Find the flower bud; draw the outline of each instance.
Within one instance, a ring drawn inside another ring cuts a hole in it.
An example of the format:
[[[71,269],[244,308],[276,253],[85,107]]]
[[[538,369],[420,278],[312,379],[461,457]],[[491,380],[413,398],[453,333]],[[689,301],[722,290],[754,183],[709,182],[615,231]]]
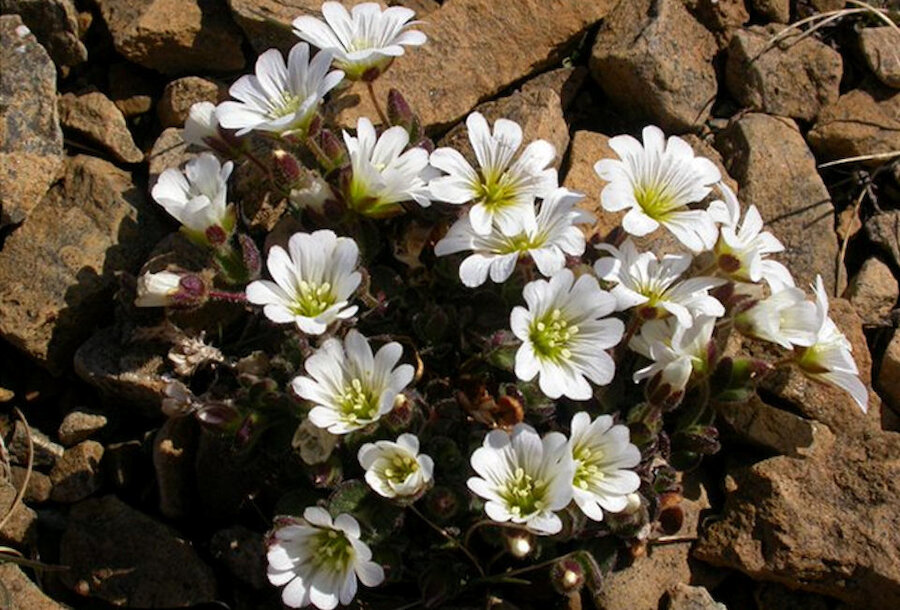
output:
[[[442,486],[436,486],[427,493],[425,497],[425,506],[430,516],[439,522],[447,522],[458,514],[462,504],[460,498],[452,489]]]
[[[532,553],[535,547],[535,537],[528,532],[520,530],[505,530],[505,545],[509,553],[514,557],[518,559],[523,559]]]
[[[287,192],[301,182],[304,176],[303,168],[297,158],[289,152],[282,149],[276,149],[271,153],[273,172],[273,177],[277,186]]]
[[[578,561],[570,556],[567,556],[560,559],[553,564],[550,571],[550,576],[551,584],[558,593],[562,595],[568,595],[579,592],[585,584],[587,579],[584,568]]]
[[[146,272],[137,279],[137,293],[135,301],[135,305],[139,307],[188,307],[202,304],[206,297],[206,285],[200,276],[193,274],[184,274],[167,271],[156,272],[158,273]]]
[[[237,239],[239,244],[244,266],[247,273],[248,280],[254,280],[259,277],[261,269],[261,258],[259,250],[255,242],[247,235],[239,232]]]
[[[324,156],[320,161],[329,170],[337,168],[343,165],[345,161],[347,153],[343,144],[339,138],[331,131],[327,129],[323,129],[319,134],[316,140],[319,149]]]

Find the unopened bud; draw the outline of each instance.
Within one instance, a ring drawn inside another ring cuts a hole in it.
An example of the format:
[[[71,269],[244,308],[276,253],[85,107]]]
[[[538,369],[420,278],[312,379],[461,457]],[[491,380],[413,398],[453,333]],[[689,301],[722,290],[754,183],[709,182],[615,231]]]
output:
[[[341,462],[334,454],[325,462],[308,468],[313,486],[319,488],[333,488],[340,484],[343,480],[343,471]]]
[[[508,551],[512,556],[518,559],[523,559],[532,553],[535,547],[535,540],[533,535],[524,531],[510,530],[505,536],[505,544]]]
[[[189,307],[201,304],[206,298],[206,286],[200,276],[192,274],[184,274],[167,271],[154,273],[148,272],[141,275],[137,281],[137,295],[134,304],[139,307]]]
[[[278,186],[287,192],[296,187],[303,180],[304,176],[303,168],[297,158],[289,152],[282,149],[276,149],[272,153],[273,176]]]
[[[319,134],[316,140],[322,153],[325,157],[324,161],[326,166],[330,169],[339,167],[344,164],[346,157],[346,150],[340,139],[331,131],[327,129],[323,129]]]
[[[247,235],[240,233],[237,237],[240,248],[244,266],[247,272],[247,276],[248,280],[254,280],[259,277],[261,269],[261,258],[259,250],[255,242]]]
[[[445,522],[451,519],[457,515],[461,506],[460,498],[450,488],[438,486],[430,490],[425,497],[425,505],[428,512],[436,521]]]
[[[404,97],[396,88],[389,89],[387,105],[387,116],[391,124],[401,126],[410,133],[411,141],[415,141],[420,130],[418,117],[414,113]]]
[[[553,564],[550,571],[551,584],[558,593],[565,596],[579,592],[588,582],[593,566],[585,566],[584,562],[588,561],[595,565],[594,559],[586,553],[575,553],[560,559]]]
[[[204,232],[204,236],[211,247],[218,247],[224,245],[228,239],[228,233],[223,228],[218,225],[210,225]]]

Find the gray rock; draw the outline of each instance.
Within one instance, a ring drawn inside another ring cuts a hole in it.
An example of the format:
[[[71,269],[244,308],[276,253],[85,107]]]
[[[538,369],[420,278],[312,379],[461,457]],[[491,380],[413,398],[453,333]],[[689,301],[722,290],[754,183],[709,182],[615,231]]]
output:
[[[88,53],[79,36],[78,13],[73,0],[0,0],[0,13],[18,14],[48,52],[54,61],[61,66],[74,66],[87,60]]]
[[[58,119],[56,96],[56,70],[47,53],[16,14],[0,16],[0,96],[0,225],[22,222],[37,205],[48,189],[59,176],[63,166],[63,139]]]

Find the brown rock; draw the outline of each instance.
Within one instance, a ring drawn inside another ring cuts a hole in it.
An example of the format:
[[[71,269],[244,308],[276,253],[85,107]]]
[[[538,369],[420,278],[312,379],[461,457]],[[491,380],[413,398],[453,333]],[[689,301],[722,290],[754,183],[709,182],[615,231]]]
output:
[[[770,47],[769,40],[784,28],[776,25],[754,26],[736,32],[729,45],[725,79],[729,92],[744,106],[771,114],[812,121],[823,108],[838,99],[840,81],[843,67],[840,53],[811,36],[798,41],[795,36]]]
[[[47,475],[37,470],[32,469],[28,481],[28,486],[23,497],[24,501],[29,504],[39,504],[49,500],[52,487],[52,483]],[[26,468],[19,466],[11,466],[11,473],[12,475],[11,480],[17,489],[21,488],[25,483]]]
[[[163,127],[183,127],[185,121],[193,104],[202,101],[208,101],[216,104],[227,97],[227,91],[224,85],[205,78],[193,76],[188,76],[170,82],[165,88],[162,96],[157,106],[157,112]]]
[[[894,210],[888,210],[877,213],[866,221],[864,226],[866,233],[870,240],[887,254],[891,256],[895,265],[900,265],[900,229],[900,211]]]
[[[241,48],[241,33],[229,16],[223,0],[97,0],[101,14],[112,36],[115,49],[130,61],[165,74],[181,74],[193,72],[230,72],[244,68],[245,62]]]
[[[594,163],[603,158],[618,158],[607,143],[610,138],[603,134],[581,130],[574,133],[568,155],[562,186],[584,194],[585,198],[579,203],[579,207],[594,215],[597,219],[593,226],[585,226],[584,230],[588,240],[604,241],[614,229],[620,225],[624,213],[605,212],[600,205],[600,193],[603,183],[593,169]]]
[[[800,417],[789,412],[766,404],[756,395],[746,402],[729,403],[721,408],[719,412],[722,421],[726,424],[725,428],[735,434],[740,440],[782,455],[798,456],[807,455],[822,432],[822,425],[818,422]]]
[[[894,152],[900,149],[900,91],[884,87],[874,82],[868,82],[860,88],[849,91],[822,111],[814,127],[808,134],[809,145],[822,159],[833,159]],[[872,160],[869,164],[880,165],[884,160]]]
[[[47,53],[16,14],[0,16],[0,107],[0,226],[22,222],[39,202],[53,182],[58,178],[63,166],[63,139],[58,120],[56,97],[56,70]]]
[[[101,146],[111,153],[115,159],[127,163],[138,163],[144,159],[143,153],[135,144],[126,124],[123,114],[110,99],[98,91],[93,91],[81,94],[67,93],[59,98],[60,122],[64,128]]]
[[[188,150],[188,146],[184,141],[182,135],[183,129],[171,127],[164,130],[157,139],[148,155],[149,165],[149,181],[148,190],[154,186],[160,174],[168,168],[179,168],[196,155]]]
[[[127,62],[119,62],[109,66],[109,97],[125,117],[131,117],[143,114],[149,111],[153,105],[154,88],[152,85],[154,73],[140,66]]]
[[[766,19],[777,23],[786,24],[790,22],[791,12],[791,4],[790,0],[749,0],[748,4],[752,11],[758,14]]]
[[[159,493],[159,506],[161,514],[170,518],[182,518],[188,514],[196,485],[194,479],[193,464],[196,452],[197,423],[192,417],[168,419],[156,434],[153,446],[153,461]]]
[[[451,126],[465,116],[479,101],[493,97],[510,85],[557,62],[570,44],[592,25],[607,15],[617,1],[613,0],[561,0],[551,3],[541,0],[521,0],[504,4],[501,11],[493,0],[452,0],[429,15],[427,22],[418,27],[430,38],[426,45],[408,51],[408,55],[398,59],[375,83],[376,94],[382,99],[391,87],[400,90],[428,129]],[[364,87],[357,83],[348,90],[348,99],[358,95],[361,104],[345,110],[338,119],[345,125],[355,125],[358,116],[375,116]]]
[[[862,52],[868,65],[878,79],[885,85],[896,89],[900,88],[900,34],[893,27],[886,26],[882,27],[865,27],[860,30],[860,44]]]
[[[565,67],[549,70],[530,79],[523,84],[518,93],[529,94],[536,91],[549,89],[557,94],[564,112],[571,107],[589,74],[587,68],[583,66]]]
[[[853,443],[836,442],[822,446],[813,456],[798,458],[779,456],[733,472],[722,519],[711,524],[695,547],[694,556],[714,565],[738,569],[755,579],[782,583],[791,587],[835,597],[854,607],[886,610],[900,606],[900,529],[895,527],[900,501],[900,435],[873,430]]]
[[[86,440],[66,450],[62,457],[56,464],[50,474],[50,479],[53,486],[51,498],[54,502],[73,503],[84,499],[99,489],[102,483],[100,464],[104,451],[103,445],[94,441]]]
[[[743,0],[685,0],[685,5],[695,18],[715,35],[718,44],[720,48],[726,47],[735,29],[742,27],[750,18]]]
[[[855,308],[865,325],[876,326],[891,326],[891,312],[896,304],[900,293],[898,289],[898,283],[889,267],[877,258],[870,258],[864,262],[858,273],[852,278],[846,291],[845,296]]]
[[[881,395],[893,410],[900,412],[900,331],[895,330],[893,335],[882,357],[878,378],[878,386]]]
[[[74,66],[87,60],[87,49],[80,40],[77,19],[77,12],[73,0],[0,0],[0,13],[18,14],[24,23],[34,34],[47,51],[55,63],[61,66]]]
[[[0,530],[0,545],[9,545],[20,548],[31,545],[36,540],[36,529],[37,513],[23,503],[19,504]],[[0,519],[4,518],[12,506],[17,493],[17,488],[5,480],[0,480]]]
[[[724,604],[716,602],[705,587],[695,586],[691,586],[683,583],[679,583],[668,592],[669,596],[668,610],[727,610]]]
[[[32,425],[27,429],[21,421],[17,421],[13,430],[12,438],[7,441],[7,447],[12,463],[24,466],[28,463],[29,440],[30,435],[33,457],[33,465],[38,466],[53,466],[63,454],[64,448],[60,445],[50,440],[48,436]]]
[[[62,444],[69,447],[89,438],[94,434],[104,428],[108,422],[107,418],[104,414],[75,409],[67,414],[62,421],[58,430],[58,436]]]
[[[2,586],[0,590],[0,603],[6,594],[6,604],[2,606],[10,610],[66,610],[66,606],[61,605],[45,595],[41,589],[25,575],[19,567],[12,563],[0,563],[0,582]]]
[[[71,570],[61,573],[61,579],[67,587],[118,606],[145,608],[184,607],[214,601],[216,585],[212,571],[199,557],[194,549],[171,528],[131,508],[113,495],[97,499],[90,499],[76,505],[70,513],[68,526],[61,540],[60,563],[72,566]]]
[[[636,0],[629,2],[620,2],[602,25],[593,47],[590,63],[591,74],[619,110],[636,119],[653,121],[667,132],[683,133],[703,124],[718,89],[712,59],[718,49],[713,35],[695,20],[680,0]]]
[[[116,283],[115,274],[121,271],[134,272],[160,234],[159,218],[132,182],[130,174],[100,159],[77,155],[67,160],[64,180],[52,189],[33,212],[30,219],[7,239],[0,255],[0,335],[56,374],[68,367],[75,349],[90,333],[93,325],[102,320]]]
[[[799,287],[813,283],[817,274],[822,276],[828,292],[834,294],[835,272],[838,250],[834,211],[828,192],[816,169],[815,160],[793,120],[760,114],[747,114],[731,124],[716,140],[716,146],[725,160],[730,174],[740,185],[740,199],[744,205],[755,204],[769,228],[787,248],[781,257],[793,274]]]

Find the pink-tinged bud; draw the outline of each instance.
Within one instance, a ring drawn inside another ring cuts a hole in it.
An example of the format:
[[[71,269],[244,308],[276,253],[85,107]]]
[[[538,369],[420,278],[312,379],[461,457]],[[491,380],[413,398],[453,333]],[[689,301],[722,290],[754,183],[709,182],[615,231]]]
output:
[[[244,266],[247,272],[247,279],[250,281],[257,279],[260,275],[261,269],[261,256],[258,248],[255,242],[247,235],[240,233],[237,237],[240,248]]]
[[[295,187],[303,180],[304,176],[303,168],[295,156],[288,152],[282,149],[277,149],[272,152],[273,176],[278,186],[287,191]]]
[[[339,138],[331,131],[327,129],[323,129],[320,133],[317,139],[318,145],[325,157],[329,168],[334,168],[339,167],[344,164],[347,155],[345,147]]]
[[[387,114],[389,120],[392,125],[399,125],[408,129],[416,119],[416,116],[402,94],[397,89],[391,88],[388,93]]]
[[[197,306],[203,303],[207,296],[206,285],[200,276],[193,274],[185,274],[167,271],[155,273],[146,272],[137,279],[137,295],[134,304],[139,307],[190,307]]]
[[[224,245],[228,239],[228,235],[224,229],[217,225],[212,225],[205,230],[204,235],[209,244],[213,247],[218,247]]]

